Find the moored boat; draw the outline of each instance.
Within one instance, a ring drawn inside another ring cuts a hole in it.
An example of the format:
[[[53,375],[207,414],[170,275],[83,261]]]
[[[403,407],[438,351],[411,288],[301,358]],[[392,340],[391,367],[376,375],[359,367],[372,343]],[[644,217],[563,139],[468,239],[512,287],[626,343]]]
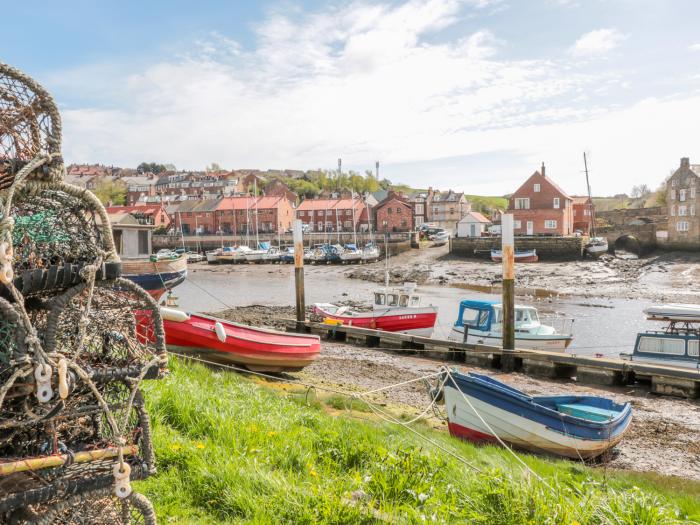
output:
[[[187,262],[190,263],[194,263],[201,262],[207,260],[206,256],[196,252],[186,252],[187,258]]]
[[[324,318],[325,322],[393,332],[409,333],[415,335],[428,336],[432,335],[437,317],[438,308],[434,306],[421,306],[421,296],[415,292],[415,283],[406,283],[403,288],[383,288],[374,292],[373,311],[363,312],[352,310],[346,307],[327,303],[314,303],[314,312]]]
[[[270,249],[270,243],[266,242],[258,242],[258,248],[254,250],[247,251],[245,255],[245,261],[249,263],[256,263],[264,261]]]
[[[362,261],[363,256],[363,252],[354,244],[346,244],[342,252],[339,256],[342,263],[352,263]]]
[[[136,259],[126,258],[122,259],[122,276],[134,282],[140,286],[157,300],[167,291],[182,283],[187,277],[187,254],[181,254],[173,254],[168,257],[150,257],[146,259],[140,258]]]
[[[288,333],[264,328],[248,326],[200,314],[191,314],[180,310],[161,307],[161,313],[163,320],[168,350],[173,352],[200,356],[211,361],[242,366],[252,371],[266,372],[299,371],[312,362],[320,353],[320,339],[317,335]]]
[[[517,263],[531,263],[538,262],[538,257],[535,249],[531,250],[515,251],[514,256],[514,261]],[[502,250],[491,250],[491,257],[492,261],[498,263],[502,262]]]
[[[240,263],[246,261],[247,256],[252,250],[247,246],[239,246],[237,247],[224,247],[219,254],[216,255],[216,260],[220,263]]]
[[[294,255],[295,251],[293,246],[287,246],[280,254],[280,259],[279,259],[281,263],[289,264],[294,262]]]
[[[380,252],[379,248],[376,244],[372,243],[368,243],[362,250],[362,262],[373,262],[378,260],[380,256]]]
[[[567,395],[532,397],[512,387],[485,375],[452,371],[449,377],[444,378],[444,397],[449,429],[453,436],[480,443],[498,443],[498,438],[505,443],[519,449],[576,459],[590,459],[601,455],[619,443],[629,428],[632,417],[632,409],[629,403],[619,404],[604,397]]]
[[[643,311],[649,320],[667,323],[663,330],[651,330],[637,334],[633,353],[620,353],[621,359],[664,366],[700,369],[700,305],[686,304],[668,304],[649,307]]]
[[[564,351],[571,343],[573,339],[572,331],[573,319],[562,317],[553,317],[548,321],[559,326],[552,326],[542,323],[536,308],[529,306],[515,305],[515,342],[516,348],[555,351]],[[464,342],[465,326],[467,330],[467,343],[500,346],[502,342],[502,329],[503,317],[502,304],[494,301],[468,300],[463,300],[460,304],[458,315],[450,333],[448,339],[459,342]]]
[[[607,253],[609,248],[607,239],[603,237],[592,237],[586,245],[585,250],[588,255],[595,258]]]
[[[205,255],[206,255],[206,260],[208,264],[219,264],[219,262],[217,258],[222,253],[222,249],[221,248],[217,248],[217,249],[211,251],[207,251]]]

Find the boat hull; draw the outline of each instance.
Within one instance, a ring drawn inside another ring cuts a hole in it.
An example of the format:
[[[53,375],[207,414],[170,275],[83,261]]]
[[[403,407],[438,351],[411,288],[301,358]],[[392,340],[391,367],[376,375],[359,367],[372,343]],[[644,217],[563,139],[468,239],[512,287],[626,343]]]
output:
[[[157,300],[167,291],[184,282],[187,276],[187,262],[186,255],[182,254],[177,259],[165,259],[157,261],[152,261],[149,259],[126,259],[122,260],[122,276],[130,280],[138,285],[145,290]]]
[[[201,356],[215,362],[242,366],[253,371],[267,372],[298,371],[311,364],[320,352],[320,339],[313,335],[290,334],[256,327],[247,326],[203,315],[189,314],[186,321],[168,320],[164,314],[164,326],[168,351]],[[226,334],[226,340],[221,342],[216,332],[216,323],[221,323]]]
[[[349,326],[393,332],[408,333],[415,335],[428,336],[432,335],[437,316],[437,307],[398,308],[387,311],[379,311],[355,313],[353,315],[339,314],[315,305],[314,312],[329,321]]]
[[[533,263],[538,262],[539,259],[534,249],[530,251],[520,252],[516,252],[514,255],[514,262],[519,263]],[[499,251],[491,251],[491,257],[492,261],[498,263],[502,262],[502,253]]]
[[[444,389],[446,410],[448,415],[450,433],[455,437],[479,443],[498,443],[497,436],[505,443],[521,450],[576,459],[597,457],[618,444],[623,438],[630,425],[632,414],[629,405],[621,410],[619,415],[609,421],[592,422],[576,417],[571,417],[552,410],[541,411],[531,402],[532,398],[525,397],[519,402],[485,388],[465,382],[458,377],[455,382],[448,381]]]
[[[515,332],[515,342],[516,348],[549,351],[559,351],[563,352],[571,343],[573,339],[572,336],[561,334],[541,335],[526,334]],[[496,333],[488,333],[488,334],[470,329],[468,336],[467,344],[478,344],[501,347],[502,343],[502,334]],[[463,327],[453,326],[448,339],[457,342],[463,342]]]

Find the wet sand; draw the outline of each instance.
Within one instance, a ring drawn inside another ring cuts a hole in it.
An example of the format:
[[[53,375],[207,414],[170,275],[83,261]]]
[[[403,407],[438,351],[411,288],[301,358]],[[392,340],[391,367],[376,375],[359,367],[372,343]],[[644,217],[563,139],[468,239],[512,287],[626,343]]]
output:
[[[700,434],[700,401],[653,396],[645,386],[605,388],[579,385],[573,381],[536,379],[519,373],[504,374],[475,367],[458,367],[462,370],[472,370],[490,375],[534,395],[577,393],[612,397],[616,402],[632,402],[634,413],[632,425],[621,445],[616,447],[614,456],[604,463],[604,467],[671,475],[700,481],[700,444],[697,439]],[[367,391],[437,372],[442,365],[455,366],[455,363],[407,355],[387,349],[364,348],[342,343],[323,341],[321,354],[317,360],[303,371],[292,375],[315,384],[342,388],[351,391]],[[374,395],[374,400],[387,405],[397,414],[418,414],[429,402],[425,385],[417,382]],[[293,307],[279,307],[251,306],[216,314],[244,323],[283,327],[281,319],[293,317]],[[431,417],[430,424],[437,428],[446,430],[445,422]]]

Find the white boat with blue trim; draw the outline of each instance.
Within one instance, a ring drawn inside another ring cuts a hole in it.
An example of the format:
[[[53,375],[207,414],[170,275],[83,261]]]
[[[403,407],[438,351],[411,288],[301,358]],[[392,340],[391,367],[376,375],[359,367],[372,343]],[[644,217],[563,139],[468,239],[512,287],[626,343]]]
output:
[[[443,390],[450,434],[456,437],[480,443],[504,443],[523,450],[575,459],[587,459],[599,456],[612,448],[621,441],[631,423],[632,409],[629,403],[619,404],[604,397],[567,395],[532,397],[512,387],[485,375],[451,371],[447,377],[443,376],[444,385]]]
[[[672,367],[693,368],[700,372],[700,305],[686,304],[668,304],[664,305],[653,306],[644,310],[648,320],[664,322],[666,326],[661,330],[651,330],[637,334],[634,350],[630,353],[621,353],[620,358],[627,360]]]
[[[459,313],[448,338],[453,341],[496,346],[501,346],[502,340],[502,333],[503,313],[502,304],[494,301],[470,300],[463,300],[460,304]],[[551,318],[549,322],[559,326],[554,326],[542,323],[536,308],[531,306],[515,305],[515,348],[555,351],[564,351],[573,341],[572,329],[573,319],[562,317]],[[465,342],[465,326],[467,330],[467,337]]]

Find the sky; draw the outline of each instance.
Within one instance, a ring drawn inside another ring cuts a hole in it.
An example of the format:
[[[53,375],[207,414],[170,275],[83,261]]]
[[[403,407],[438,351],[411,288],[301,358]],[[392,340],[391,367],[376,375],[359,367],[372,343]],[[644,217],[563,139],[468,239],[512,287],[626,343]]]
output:
[[[544,162],[549,176],[572,195],[586,192],[582,153],[587,151],[593,194],[605,196],[628,191],[639,182],[657,188],[684,156],[700,163],[700,36],[700,1],[691,0],[420,0],[371,2],[162,0],[109,2],[36,0],[3,6],[3,35],[0,41],[0,60],[28,72],[54,94],[63,115],[65,161],[136,167],[142,161],[171,163],[181,169],[201,169],[214,161],[225,168],[292,169],[335,169],[341,157],[344,169],[363,173],[380,161],[380,176],[421,188],[450,188],[474,194],[510,194]]]

